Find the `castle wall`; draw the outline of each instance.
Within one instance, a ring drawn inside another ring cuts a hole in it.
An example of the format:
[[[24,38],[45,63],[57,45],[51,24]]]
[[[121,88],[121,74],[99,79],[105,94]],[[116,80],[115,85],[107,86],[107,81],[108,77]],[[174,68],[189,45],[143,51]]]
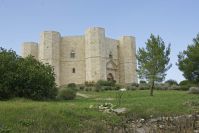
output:
[[[119,62],[120,70],[120,82],[123,83],[133,83],[133,82],[137,83],[136,66],[136,62],[135,57],[136,59],[135,53],[136,55],[135,46],[135,38],[130,36],[125,36],[121,38],[120,39],[120,45],[119,50],[120,58],[119,56],[120,62],[119,60],[120,64]]]
[[[123,84],[128,83],[137,82],[136,65],[136,46],[134,37],[126,36],[122,37],[118,40],[112,39],[105,36],[105,31],[103,28],[96,27],[86,30],[85,35],[79,36],[70,36],[62,37],[58,32],[52,31],[48,31],[42,32],[39,44],[32,42],[27,42],[22,45],[22,56],[25,57],[31,54],[37,59],[44,63],[48,63],[54,67],[55,76],[56,82],[58,86],[67,84],[72,83],[82,84],[86,81],[90,81],[107,80],[108,75],[112,74],[113,78],[119,83]],[[71,53],[73,53],[73,58]]]
[[[24,42],[22,45],[22,57],[26,57],[30,55],[34,56],[37,60],[38,58],[38,43],[34,42]]]
[[[97,81],[101,79],[105,80],[106,78],[106,57],[105,38],[105,31],[103,28],[93,27],[95,28],[90,28],[86,31],[85,36],[85,56],[86,62],[85,60],[86,66],[86,81]]]
[[[109,62],[112,61],[114,62],[115,66],[112,66],[113,69],[111,70],[106,70],[106,76],[110,73],[112,73],[114,77],[114,80],[118,81],[116,82],[119,83],[119,58],[118,53],[119,41],[114,39],[108,38],[106,37],[105,41],[106,57],[106,64],[107,66]],[[111,53],[112,55],[112,59],[109,58],[109,54]],[[107,77],[106,78],[107,80]]]
[[[56,82],[59,86],[60,84],[60,53],[60,41],[61,37],[59,33],[54,31],[44,31],[46,32],[42,32],[41,35],[39,47],[39,60],[45,63],[47,63],[53,66],[54,68]]]
[[[70,37],[62,37],[61,41],[60,50],[60,84],[62,85],[70,83],[74,83],[81,84],[85,82],[85,44],[85,40],[84,36],[72,36]],[[75,53],[75,57],[73,58],[71,58],[71,52],[73,52]],[[75,73],[73,73],[73,68],[75,68]]]

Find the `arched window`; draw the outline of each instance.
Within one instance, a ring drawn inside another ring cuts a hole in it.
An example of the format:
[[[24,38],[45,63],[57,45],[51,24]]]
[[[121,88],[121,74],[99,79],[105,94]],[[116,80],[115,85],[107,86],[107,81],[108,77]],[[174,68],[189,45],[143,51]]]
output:
[[[75,51],[73,49],[70,54],[71,59],[72,58],[75,58]]]
[[[75,73],[75,68],[72,68],[72,73]]]

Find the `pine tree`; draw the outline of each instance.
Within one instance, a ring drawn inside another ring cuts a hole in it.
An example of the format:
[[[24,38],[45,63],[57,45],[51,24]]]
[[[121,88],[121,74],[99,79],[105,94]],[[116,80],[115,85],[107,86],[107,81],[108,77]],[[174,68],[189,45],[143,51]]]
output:
[[[169,59],[170,51],[170,43],[166,49],[165,44],[164,42],[160,36],[155,37],[153,34],[151,34],[150,39],[147,40],[146,44],[146,48],[139,48],[138,53],[137,51],[138,69],[137,71],[140,79],[143,79],[148,81],[149,84],[150,82],[150,95],[153,96],[153,91],[155,86],[155,82],[160,82],[164,80],[166,75],[166,71],[170,69],[172,65],[170,63],[169,65],[170,57]]]

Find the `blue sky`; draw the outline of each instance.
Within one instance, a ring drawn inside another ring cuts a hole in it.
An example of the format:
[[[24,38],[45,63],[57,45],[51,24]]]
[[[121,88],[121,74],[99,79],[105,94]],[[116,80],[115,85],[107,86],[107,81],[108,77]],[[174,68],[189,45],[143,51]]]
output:
[[[171,62],[173,66],[168,72],[166,79],[173,79],[180,81],[184,79],[181,72],[180,72],[175,64],[177,61],[177,54],[186,48],[188,44],[191,44],[193,39],[199,31],[198,24],[199,26],[199,0],[0,0],[0,46],[7,48],[11,48],[20,54],[21,49],[21,44],[25,41],[38,41],[40,33],[45,30],[52,30],[59,31],[63,36],[70,35],[79,35],[84,34],[84,31],[89,27],[98,26],[106,29],[106,36],[108,36],[116,39],[123,35],[132,35],[136,37],[137,48],[140,47],[144,47],[146,41],[152,33],[156,35],[160,35],[167,44],[171,43],[172,52],[171,53]]]

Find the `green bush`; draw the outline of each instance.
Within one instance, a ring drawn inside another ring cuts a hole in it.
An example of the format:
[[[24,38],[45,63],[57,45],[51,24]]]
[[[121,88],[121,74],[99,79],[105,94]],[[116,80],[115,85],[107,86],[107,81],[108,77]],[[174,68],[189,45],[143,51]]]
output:
[[[188,80],[184,80],[180,82],[179,84],[180,86],[187,85],[193,84]]]
[[[115,81],[111,81],[110,79],[110,81],[104,80],[98,80],[96,84],[97,84],[101,86],[114,86],[116,82]]]
[[[171,85],[169,88],[169,90],[180,90],[180,86],[176,85]]]
[[[7,50],[3,48],[0,47],[0,100],[4,99],[8,99],[15,96],[16,94],[15,86],[16,80],[15,82],[17,74],[16,73],[17,63],[19,58],[15,51],[11,50]]]
[[[157,90],[168,90],[170,86],[168,83],[162,83],[160,84],[156,84],[155,87]]]
[[[83,91],[84,89],[85,91],[85,86],[84,85],[80,85],[79,88],[79,90]]]
[[[4,99],[8,99],[14,97],[21,97],[28,98],[36,100],[39,100],[54,99],[57,94],[57,92],[54,75],[53,69],[50,65],[46,64],[43,64],[35,59],[31,56],[24,58],[19,57],[14,51],[1,48],[0,49],[0,62],[1,60],[0,67],[0,100]]]
[[[141,81],[138,83],[142,84],[146,84],[147,82],[143,80],[139,80]]]
[[[170,85],[178,85],[178,82],[174,80],[171,79],[164,82]]]
[[[131,86],[135,87],[139,87],[139,84],[137,83],[132,83]]]
[[[74,83],[69,83],[67,86],[67,87],[72,88],[77,88],[77,85]]]
[[[138,89],[141,90],[146,90],[150,89],[150,86],[148,84],[144,83],[141,84],[140,83]]]
[[[74,88],[64,87],[62,88],[60,88],[58,92],[58,99],[65,100],[70,100],[75,99],[76,95],[76,91],[77,92]]]
[[[17,95],[16,96],[28,98],[35,100],[40,100],[53,99],[55,98],[57,94],[57,90],[55,82],[55,75],[53,69],[50,65],[46,64],[43,64],[32,57],[30,56],[23,59],[23,58],[20,59],[18,63],[18,68],[16,69],[17,77],[15,81],[15,85],[17,91]]]
[[[138,87],[134,86],[127,86],[127,90],[129,90],[133,91],[138,89]]]
[[[85,84],[86,87],[91,87],[95,86],[96,83],[93,81],[86,81]]]

